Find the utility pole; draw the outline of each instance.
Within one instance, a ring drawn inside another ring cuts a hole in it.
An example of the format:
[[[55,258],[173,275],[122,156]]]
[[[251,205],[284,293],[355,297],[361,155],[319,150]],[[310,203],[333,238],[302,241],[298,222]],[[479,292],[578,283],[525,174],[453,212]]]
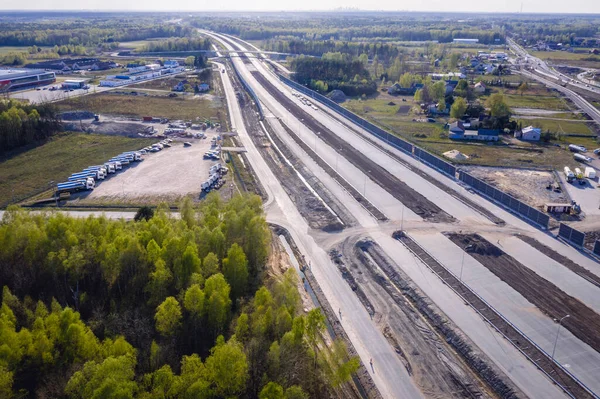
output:
[[[554,357],[558,339],[562,322],[565,318],[569,318],[571,316],[567,314],[558,321],[558,326],[555,340],[552,353],[551,359],[554,361]]]

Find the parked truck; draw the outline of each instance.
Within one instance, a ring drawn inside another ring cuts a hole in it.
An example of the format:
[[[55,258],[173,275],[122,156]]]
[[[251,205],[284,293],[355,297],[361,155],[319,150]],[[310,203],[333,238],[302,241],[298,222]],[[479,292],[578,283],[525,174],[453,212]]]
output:
[[[116,173],[116,168],[115,163],[108,162],[104,164],[104,165],[106,169],[108,174],[112,174]]]
[[[84,171],[70,175],[73,176],[90,176],[95,180],[101,180],[105,178],[105,175],[99,170],[84,170]]]
[[[73,175],[69,177],[68,176],[67,181],[72,182],[70,181],[88,180],[92,182],[94,182],[94,186],[95,185],[95,181],[93,176],[89,175],[77,176],[73,176]]]
[[[571,143],[568,147],[571,152],[579,153],[583,153],[587,152],[587,149],[585,147],[572,144]]]
[[[592,160],[592,158],[584,156],[584,155],[577,153],[573,155],[575,161],[582,162],[591,162]]]
[[[77,181],[58,183],[57,186],[57,194],[65,192],[69,192],[69,193],[81,191],[92,190],[94,187],[94,183],[86,180],[87,181]]]
[[[133,151],[129,152],[125,152],[121,154],[121,156],[125,156],[130,158],[134,160],[135,161],[142,161],[142,156],[141,152],[137,151]]]
[[[565,166],[564,169],[564,173],[567,180],[567,182],[572,183],[575,177],[575,175],[574,174],[568,166]]]

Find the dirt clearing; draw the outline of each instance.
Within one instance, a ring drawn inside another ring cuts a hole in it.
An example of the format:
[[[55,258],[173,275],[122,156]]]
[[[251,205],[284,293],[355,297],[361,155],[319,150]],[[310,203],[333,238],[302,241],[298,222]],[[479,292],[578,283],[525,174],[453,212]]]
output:
[[[567,314],[571,316],[562,323],[565,327],[579,339],[592,347],[596,351],[600,352],[600,316],[591,309],[577,299],[567,294],[550,282],[546,280],[477,234],[467,234],[445,233],[454,243],[462,248],[472,245],[469,251],[471,256],[519,293],[549,317],[557,319]]]
[[[551,171],[520,169],[485,167],[463,167],[468,173],[490,184],[524,202],[534,207],[542,207],[547,203],[569,203],[570,199],[563,188],[558,192],[546,187],[550,184],[560,184]]]
[[[118,174],[100,183],[85,200],[91,202],[129,202],[133,200],[137,203],[153,203],[176,200],[187,195],[192,195],[197,199],[200,195],[202,182],[206,181],[209,175],[209,168],[217,161],[204,160],[203,155],[210,147],[210,135],[206,140],[188,140],[192,143],[192,147],[184,147],[182,141],[174,141],[171,148],[166,148],[159,152],[145,155],[143,162],[135,163],[126,168]]]
[[[168,95],[142,95],[122,94],[110,92],[95,94],[73,98],[55,103],[60,111],[84,110],[99,114],[107,114],[140,118],[144,116],[166,117],[172,119],[196,120],[196,118],[217,120],[224,126],[226,117],[225,102],[218,97],[206,95],[200,96],[187,95],[183,96],[179,94],[175,97],[168,97]]]

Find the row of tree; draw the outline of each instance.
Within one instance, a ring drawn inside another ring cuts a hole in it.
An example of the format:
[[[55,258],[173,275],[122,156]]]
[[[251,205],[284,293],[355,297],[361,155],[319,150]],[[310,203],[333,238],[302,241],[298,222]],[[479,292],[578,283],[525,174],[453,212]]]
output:
[[[158,52],[181,51],[186,51],[209,50],[211,46],[209,38],[196,38],[192,37],[190,38],[174,38],[166,40],[161,40],[151,41],[144,45],[141,50],[143,52]]]
[[[198,208],[186,199],[180,208],[180,218],[172,217],[166,207],[140,214],[137,222],[99,218],[78,219],[56,214],[32,214],[17,208],[9,208],[0,224],[0,278],[4,285],[0,321],[0,397],[16,397],[123,398],[214,398],[237,397],[288,398],[327,397],[357,369],[359,360],[349,357],[342,341],[329,347],[323,343],[324,317],[318,309],[302,315],[297,277],[293,269],[277,280],[266,280],[263,273],[270,244],[270,232],[265,221],[259,196],[237,197],[224,204],[217,195],[210,195]]]
[[[316,90],[321,91],[330,91],[336,89],[341,90],[347,95],[351,96],[366,95],[375,93],[377,89],[376,82],[372,80],[363,60],[358,59],[342,53],[325,53],[322,58],[304,56],[293,59],[291,63],[291,68],[295,71],[294,78],[297,82],[307,85]]]
[[[168,24],[158,20],[141,18],[123,19],[101,19],[92,17],[84,20],[69,20],[22,22],[4,22],[0,34],[0,46],[46,46],[79,45],[87,47],[92,47],[107,43],[140,40],[163,37],[186,37],[192,34],[192,29],[178,24]]]
[[[13,149],[38,141],[47,139],[55,133],[61,130],[61,126],[59,118],[55,108],[51,105],[29,105],[18,102],[14,102],[12,101],[0,101],[0,154]]]

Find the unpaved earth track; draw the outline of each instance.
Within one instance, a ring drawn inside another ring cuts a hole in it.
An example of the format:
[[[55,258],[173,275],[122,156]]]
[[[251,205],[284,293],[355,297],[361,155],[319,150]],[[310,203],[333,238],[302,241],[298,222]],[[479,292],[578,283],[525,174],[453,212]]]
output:
[[[561,324],[582,341],[589,345],[595,350],[600,352],[600,316],[587,306],[577,299],[569,295],[522,264],[482,237],[476,234],[445,233],[454,243],[462,248],[472,245],[469,252],[471,256],[541,310],[545,314],[552,318],[558,319],[565,315],[571,315]]]
[[[444,366],[456,365],[457,369],[446,370],[438,364],[431,367],[447,378],[463,377],[453,383],[457,386],[462,387],[465,393],[474,394],[479,390],[483,396],[492,392],[499,397],[513,399],[527,397],[515,384],[483,353],[470,340],[421,290],[402,270],[400,266],[390,259],[376,243],[368,241],[362,241],[357,243],[353,254],[363,266],[369,270],[367,274],[373,277],[373,284],[381,287],[378,291],[383,291],[392,298],[396,305],[403,308],[404,313],[417,312],[423,324],[416,324],[428,327],[425,331],[429,331],[439,338],[429,337],[435,342],[445,342],[448,346],[442,346],[444,356],[451,360],[444,362]],[[425,346],[429,352],[433,349],[431,342]],[[435,356],[432,352],[429,359],[434,360]],[[482,381],[487,385],[488,391],[482,385]],[[456,356],[460,356],[465,363],[461,362]],[[417,335],[414,339],[424,341]],[[417,317],[417,314],[406,317]],[[413,345],[409,340],[408,346]],[[475,376],[480,377],[478,381]],[[403,328],[413,328],[409,326]]]
[[[332,254],[334,261],[369,312],[373,315],[373,319],[395,350],[412,378],[426,397],[435,398],[492,398],[487,386],[446,342],[446,338],[440,335],[417,309],[380,271],[363,249],[369,247],[369,243],[363,241],[356,244],[356,237],[350,237],[340,244],[339,249],[340,258],[337,251]]]
[[[516,347],[531,360],[535,362],[536,366],[542,370],[560,384],[562,389],[568,392],[574,397],[580,399],[592,399],[593,397],[588,391],[558,366],[545,354],[535,346],[530,343],[523,335],[501,317],[489,305],[476,295],[453,274],[425,251],[411,238],[402,232],[395,232],[393,236],[403,244],[447,285],[452,289],[487,322],[503,335]]]
[[[288,98],[270,83],[260,72],[252,71],[252,75],[267,91],[272,96],[293,114],[297,119],[302,120],[307,127],[314,132],[319,132],[322,140],[333,148],[342,148],[342,154],[358,168],[365,173],[376,183],[387,191],[394,197],[426,221],[441,223],[451,223],[457,220],[419,193],[397,178],[342,139],[328,129]]]

